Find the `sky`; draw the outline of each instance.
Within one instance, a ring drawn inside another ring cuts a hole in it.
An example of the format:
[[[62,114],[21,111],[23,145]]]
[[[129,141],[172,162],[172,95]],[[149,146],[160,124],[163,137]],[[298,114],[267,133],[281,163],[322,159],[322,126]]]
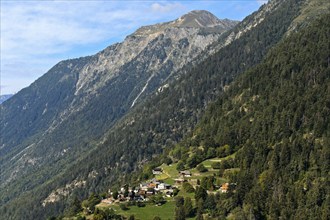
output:
[[[16,93],[23,88],[28,86],[57,63],[62,60],[92,55],[114,43],[123,41],[127,35],[132,33],[141,26],[174,20],[192,10],[207,10],[222,19],[226,18],[240,21],[264,4],[268,0],[187,0],[177,1],[169,0],[165,1],[139,0],[110,1],[100,0],[1,0],[1,43],[0,56],[1,60],[0,85],[0,95]]]

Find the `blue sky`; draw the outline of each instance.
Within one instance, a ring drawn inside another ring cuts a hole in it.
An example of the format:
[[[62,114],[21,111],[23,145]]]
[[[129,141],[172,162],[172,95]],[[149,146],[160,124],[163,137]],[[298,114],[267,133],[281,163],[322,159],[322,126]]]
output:
[[[176,1],[128,0],[124,1],[78,0],[20,0],[1,0],[1,69],[0,94],[15,93],[30,84],[46,72],[59,61],[70,58],[74,58],[93,54],[116,42],[121,42],[128,34],[132,33],[141,26],[173,20],[192,10],[208,10],[219,18],[227,18],[235,20],[241,20],[264,4],[268,0],[194,0]]]

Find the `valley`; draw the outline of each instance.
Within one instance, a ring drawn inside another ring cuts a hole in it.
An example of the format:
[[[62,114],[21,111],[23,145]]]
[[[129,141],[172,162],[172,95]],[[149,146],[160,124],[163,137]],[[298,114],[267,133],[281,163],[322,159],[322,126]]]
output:
[[[61,61],[28,87],[22,90],[0,105],[1,136],[0,141],[0,219],[65,219],[69,220],[94,219],[199,219],[328,219],[329,213],[330,97],[329,29],[330,17],[330,2],[323,0],[271,0],[240,22],[227,19],[219,19],[206,10],[195,10],[183,15],[175,20],[142,27],[126,37],[122,42],[111,45],[94,55]]]

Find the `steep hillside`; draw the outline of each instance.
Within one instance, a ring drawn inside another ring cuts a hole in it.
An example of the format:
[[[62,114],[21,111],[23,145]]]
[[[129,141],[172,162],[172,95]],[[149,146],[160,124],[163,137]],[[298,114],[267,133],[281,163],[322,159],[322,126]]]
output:
[[[236,190],[217,204],[217,215],[224,217],[231,213],[232,219],[328,219],[330,199],[329,159],[330,133],[330,95],[329,32],[330,13],[321,19],[307,26],[283,41],[276,47],[270,51],[263,62],[240,76],[217,102],[211,105],[193,135],[182,144],[194,147],[196,152],[202,145],[204,150],[200,157],[207,157],[208,149],[216,148],[215,152],[225,152],[222,146],[229,145],[233,151],[237,151],[233,164],[241,169],[230,181],[237,184]]]
[[[4,95],[0,95],[0,104],[7,100],[13,96],[13,94],[8,94]]]
[[[109,195],[110,204],[104,203],[97,205],[94,217],[104,217],[122,215],[128,217],[134,213],[136,219],[152,219],[156,216],[172,219],[184,219],[188,217],[219,219],[316,219],[327,220],[329,216],[330,192],[329,166],[330,150],[330,65],[329,61],[330,51],[328,38],[330,31],[330,13],[319,17],[282,41],[268,52],[264,60],[259,64],[241,74],[221,96],[216,102],[210,105],[194,132],[165,154],[152,160],[133,178],[130,186],[137,186],[149,178],[155,178],[178,188],[174,198],[168,198],[161,190],[157,190],[155,196],[149,197],[151,201],[137,202],[133,200],[129,202],[115,199]],[[179,197],[184,201],[196,200],[189,207],[185,202],[183,206],[178,203]],[[179,175],[178,170],[190,171],[188,176]],[[183,178],[189,181],[182,184],[177,183],[178,178]],[[154,175],[150,171],[156,167],[161,172]],[[159,207],[155,207],[160,197],[163,201]],[[116,211],[106,212],[110,207]]]
[[[151,159],[154,155],[162,152],[164,148],[173,144],[182,139],[184,134],[193,130],[208,103],[215,99],[223,89],[225,85],[231,82],[233,78],[245,70],[261,61],[268,50],[280,40],[286,31],[285,27],[289,27],[291,22],[299,12],[299,4],[295,1],[285,1],[278,3],[275,10],[267,10],[266,16],[255,27],[248,30],[230,44],[211,57],[206,59],[202,64],[196,67],[192,66],[185,69],[183,75],[178,80],[173,82],[170,80],[168,85],[163,87],[149,100],[140,104],[105,136],[102,144],[89,154],[80,156],[82,160],[73,165],[67,172],[63,172],[49,187],[59,186],[60,188],[74,181],[86,181],[85,188],[94,191],[100,191],[108,188],[110,183],[118,181],[118,176],[125,177],[127,173],[136,170],[141,163]],[[72,195],[87,196],[88,191],[74,190]],[[252,16],[243,21],[250,27],[250,22],[256,22]],[[50,209],[58,203],[47,203],[46,207]],[[49,201],[49,195],[43,198],[41,202]]]
[[[294,1],[285,1],[275,10],[269,12],[262,22],[250,31],[248,31],[239,38],[197,66],[190,67],[183,76],[177,81],[171,83],[157,92],[152,98],[137,106],[136,111],[132,111],[105,136],[103,143],[85,159],[70,171],[85,179],[89,172],[96,171],[102,178],[92,182],[90,188],[101,189],[115,180],[118,174],[134,171],[138,165],[160,153],[165,149],[181,140],[185,134],[189,134],[199,120],[208,103],[214,101],[234,78],[242,72],[255,65],[263,59],[264,54],[281,39],[290,23],[299,12],[299,5]],[[100,152],[107,152],[101,155]],[[83,174],[82,170],[87,173]]]
[[[207,50],[201,59],[186,57],[185,53],[177,55],[188,62],[181,66],[179,61],[176,67],[178,71],[167,72],[175,69],[167,67],[168,61],[156,48],[167,49],[168,42],[162,34],[142,52],[146,54],[160,55],[162,57],[142,57],[138,56],[122,66],[123,74],[104,74],[101,69],[110,64],[101,59],[90,57],[83,59],[91,59],[88,71],[99,73],[95,79],[87,73],[83,64],[77,78],[73,71],[70,79],[75,86],[68,94],[74,93],[76,100],[68,100],[68,105],[74,105],[74,108],[64,107],[70,111],[62,115],[57,112],[55,122],[45,137],[39,139],[37,131],[29,136],[37,135],[36,139],[32,138],[14,148],[2,147],[2,152],[6,152],[6,157],[1,157],[2,181],[3,187],[0,192],[4,215],[11,219],[19,219],[23,216],[30,219],[40,218],[51,215],[63,210],[65,206],[73,197],[84,198],[93,191],[105,191],[114,183],[126,178],[126,174],[136,170],[144,163],[163,151],[167,147],[181,140],[185,134],[191,133],[209,103],[215,100],[235,77],[259,63],[271,48],[281,40],[294,20],[301,13],[303,0],[274,0],[243,21],[234,31],[220,37],[219,45],[213,51]],[[213,28],[213,21],[206,29],[200,31],[195,40],[198,45],[201,38]],[[145,70],[148,74],[140,76],[131,73],[138,69]],[[47,155],[43,164],[38,162],[39,155]],[[184,39],[179,45],[185,50],[186,41]],[[154,72],[150,68],[150,63],[159,68]],[[127,42],[141,36],[130,35]],[[197,27],[183,27],[192,32]],[[19,175],[10,175],[19,168]],[[99,54],[105,57],[107,49]],[[116,125],[114,122],[125,115]],[[170,30],[177,30],[179,27],[171,27]],[[190,18],[183,24],[190,24]],[[166,28],[165,33],[173,34]],[[108,51],[116,51],[115,46]],[[11,143],[9,135],[6,142]],[[140,28],[139,33],[146,31]],[[14,155],[21,156],[16,160]],[[24,173],[26,167],[29,173]],[[40,146],[31,145],[33,142]],[[159,62],[166,64],[159,66]],[[132,110],[126,115],[128,109]],[[203,49],[208,46],[203,44]],[[14,157],[14,162],[9,162]],[[80,140],[78,144],[75,140]]]
[[[16,181],[28,188],[38,185],[29,180],[30,174],[37,170],[43,169],[49,174],[42,177],[44,182],[52,174],[56,174],[58,167],[53,167],[53,163],[60,164],[57,166],[68,165],[80,154],[84,153],[93,147],[91,141],[103,135],[105,131],[111,128],[114,123],[138,103],[162,85],[167,80],[180,74],[177,70],[181,68],[204,50],[206,46],[213,42],[225,31],[233,27],[238,22],[226,20],[221,21],[209,12],[201,11],[194,11],[175,21],[141,28],[127,38],[121,43],[113,45],[93,56],[63,61],[57,64],[43,76],[27,88],[21,91],[1,106],[1,115],[0,119],[1,129],[0,151],[1,153],[0,164],[2,168],[1,177],[1,189]],[[203,19],[203,25],[197,26],[192,23],[191,19],[202,24],[198,21]],[[23,184],[20,180],[22,178],[30,184]]]

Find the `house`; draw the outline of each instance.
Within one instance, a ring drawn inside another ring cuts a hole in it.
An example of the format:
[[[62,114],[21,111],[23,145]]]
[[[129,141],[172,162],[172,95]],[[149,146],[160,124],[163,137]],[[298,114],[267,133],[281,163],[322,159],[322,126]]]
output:
[[[188,170],[183,170],[185,171],[180,171],[179,174],[183,177],[191,177],[191,172]]]
[[[147,191],[146,190],[142,190],[142,188],[138,193],[138,195],[143,196],[145,196]]]
[[[111,204],[115,201],[112,199],[109,198],[101,200],[101,203],[110,204]]]
[[[222,193],[227,193],[229,189],[230,184],[229,183],[225,183],[221,185],[220,190]]]
[[[156,185],[155,190],[158,191],[162,190],[171,189],[171,185],[169,184],[164,183],[160,183]]]
[[[139,192],[140,188],[138,187],[137,187],[132,191],[136,194]]]
[[[159,175],[163,173],[163,172],[162,168],[158,167],[156,169],[155,167],[152,171],[153,175]]]
[[[166,197],[173,197],[173,192],[169,191],[168,191],[165,193]]]
[[[146,183],[140,183],[140,190],[142,191],[146,191],[148,188],[148,184]]]
[[[144,195],[135,194],[135,195],[133,199],[133,200],[138,201],[144,201]]]
[[[164,183],[164,188],[167,189],[171,189],[173,187],[169,184]]]
[[[151,196],[155,194],[155,192],[153,188],[149,188],[146,193],[146,196]]]
[[[175,183],[178,184],[183,184],[181,183],[188,181],[182,178],[177,178],[179,179],[174,179]]]

